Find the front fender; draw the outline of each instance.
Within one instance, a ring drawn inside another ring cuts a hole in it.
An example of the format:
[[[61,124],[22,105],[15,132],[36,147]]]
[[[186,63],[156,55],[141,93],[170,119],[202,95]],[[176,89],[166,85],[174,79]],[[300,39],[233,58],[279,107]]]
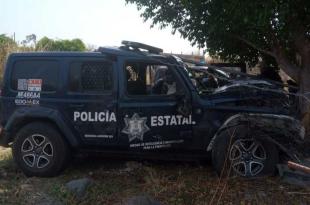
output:
[[[217,131],[211,140],[207,148],[207,151],[212,151],[214,142],[221,132],[231,127],[242,124],[248,125],[251,132],[258,132],[262,133],[269,138],[269,140],[276,144],[279,148],[285,152],[290,156],[294,156],[290,150],[292,150],[292,144],[300,144],[304,139],[305,133],[305,129],[302,125],[301,122],[292,117],[284,115],[247,113],[243,113],[241,114],[237,114],[229,117]]]

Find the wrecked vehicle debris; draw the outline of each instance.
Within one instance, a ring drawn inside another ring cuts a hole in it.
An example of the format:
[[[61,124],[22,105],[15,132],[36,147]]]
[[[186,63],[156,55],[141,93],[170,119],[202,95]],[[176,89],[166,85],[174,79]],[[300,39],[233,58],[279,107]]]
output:
[[[286,164],[278,164],[277,166],[279,174],[282,180],[286,183],[303,187],[310,187],[310,167],[306,166],[306,164],[310,164],[309,161],[306,161],[306,163],[304,161],[299,164],[290,161]]]
[[[225,69],[202,66],[194,66],[192,67],[187,67],[186,71],[191,79],[195,87],[201,96],[206,96],[214,100],[226,98],[226,104],[231,106],[235,105],[236,106],[261,107],[265,107],[265,109],[272,109],[272,113],[283,113],[287,114],[294,109],[290,100],[289,95],[283,88],[282,84],[272,81],[258,79],[250,75],[235,71],[230,71],[230,73]]]
[[[291,161],[288,161],[288,167],[292,169],[301,171],[307,174],[310,174],[310,167],[307,166],[303,164],[299,164]]]
[[[1,145],[8,146],[12,143],[14,159],[25,174],[29,176],[55,176],[66,166],[71,150],[95,151],[124,156],[134,156],[163,159],[172,158],[204,159],[211,155],[215,170],[220,175],[223,169],[228,171],[227,164],[235,175],[245,177],[255,177],[273,173],[278,162],[285,158],[297,161],[301,158],[298,147],[304,138],[304,127],[292,116],[286,93],[282,91],[280,86],[268,81],[253,79],[243,74],[229,73],[213,67],[190,67],[180,58],[162,53],[162,49],[136,42],[124,41],[122,46],[117,48],[100,47],[96,52],[71,52],[17,53],[9,56],[5,72],[1,100]]]
[[[258,114],[248,113],[246,114],[239,114],[232,116],[228,119],[225,122],[218,130],[212,139],[207,149],[208,151],[212,150],[213,144],[216,139],[220,133],[227,129],[231,127],[236,127],[237,125],[246,124],[247,126],[247,133],[253,134],[252,138],[262,138],[275,144],[292,159],[299,161],[302,154],[298,152],[298,147],[303,146],[303,142],[305,134],[305,130],[298,120],[295,119],[295,118],[284,115],[264,114]]]

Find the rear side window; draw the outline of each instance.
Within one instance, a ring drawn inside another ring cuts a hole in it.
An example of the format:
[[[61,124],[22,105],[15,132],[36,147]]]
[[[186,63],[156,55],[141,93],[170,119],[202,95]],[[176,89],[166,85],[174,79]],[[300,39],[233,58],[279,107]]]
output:
[[[75,62],[71,63],[70,67],[69,78],[69,87],[70,91],[77,92],[103,92],[112,90],[113,81],[112,64],[108,62],[100,62],[91,61],[87,62]]]
[[[25,81],[25,82],[29,80],[34,79],[40,83],[42,87],[42,92],[45,92],[56,91],[59,80],[59,65],[58,61],[48,60],[21,60],[23,61],[18,61],[14,64],[11,77],[11,88],[14,90],[20,90],[21,85],[21,82]]]

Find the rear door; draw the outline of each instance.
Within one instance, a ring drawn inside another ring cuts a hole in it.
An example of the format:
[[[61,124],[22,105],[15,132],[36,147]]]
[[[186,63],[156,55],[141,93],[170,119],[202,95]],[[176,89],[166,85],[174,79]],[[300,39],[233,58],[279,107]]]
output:
[[[116,77],[115,62],[108,60],[103,57],[99,58],[84,57],[82,58],[68,59],[66,62],[67,76],[65,81],[67,81],[66,102],[63,108],[67,119],[75,132],[75,135],[80,137],[85,144],[90,145],[109,146],[114,145],[118,142],[117,133],[117,124],[116,120],[117,104],[117,92]]]

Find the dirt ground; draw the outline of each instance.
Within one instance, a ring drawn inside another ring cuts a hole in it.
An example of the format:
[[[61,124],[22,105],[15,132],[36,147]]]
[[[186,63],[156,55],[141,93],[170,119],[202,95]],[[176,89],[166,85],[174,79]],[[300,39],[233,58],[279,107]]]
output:
[[[127,199],[133,196],[140,195],[146,195],[151,197],[165,205],[199,205],[222,204],[238,204],[242,205],[253,204],[274,204],[303,205],[310,204],[310,188],[302,188],[283,183],[279,177],[271,177],[259,178],[252,180],[248,180],[237,178],[224,179],[220,180],[214,172],[210,164],[163,162],[153,162],[149,161],[139,162],[129,162],[118,160],[109,160],[97,157],[76,158],[60,176],[52,178],[38,178],[34,177],[30,178],[25,177],[15,165],[12,159],[11,153],[11,149],[5,149],[0,147],[0,204],[10,205],[11,204],[48,204],[48,202],[55,200],[60,204],[79,204],[83,205],[90,204],[121,204]],[[65,184],[71,180],[86,177],[93,179],[94,183],[88,190],[84,198],[78,199],[65,188]]]

